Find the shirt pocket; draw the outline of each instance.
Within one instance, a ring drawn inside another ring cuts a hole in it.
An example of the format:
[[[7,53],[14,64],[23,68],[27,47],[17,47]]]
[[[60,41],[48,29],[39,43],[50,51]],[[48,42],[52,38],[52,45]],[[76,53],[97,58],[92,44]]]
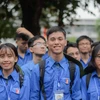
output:
[[[97,100],[98,96],[96,90],[95,90],[91,88],[92,89],[88,89],[87,94],[90,99],[88,100]]]
[[[11,99],[14,100],[19,100],[20,95],[19,97],[20,93],[20,88],[13,88],[9,91],[11,91]]]
[[[61,78],[61,89],[64,90],[64,93],[67,94],[70,92],[70,79],[68,78]]]
[[[0,100],[5,100],[7,97],[6,92],[6,88],[2,85],[0,85]]]

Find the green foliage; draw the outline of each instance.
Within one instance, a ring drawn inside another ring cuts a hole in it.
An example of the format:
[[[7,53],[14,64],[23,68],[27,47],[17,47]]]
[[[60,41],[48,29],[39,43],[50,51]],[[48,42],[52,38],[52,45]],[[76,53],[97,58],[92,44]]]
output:
[[[15,0],[16,1],[12,0],[5,0],[1,2],[0,5],[1,9],[0,7],[0,38],[14,38],[15,36],[16,29],[18,26],[16,22],[20,17],[18,17],[20,13],[18,2]],[[14,14],[18,13],[17,15]]]
[[[64,20],[70,21],[69,22],[71,25],[74,19],[75,19],[74,16],[71,15],[76,14],[76,9],[80,7],[83,9],[88,11],[88,12],[93,14],[92,12],[88,10],[88,3],[92,0],[0,0],[0,36],[4,38],[11,37],[9,38],[14,37],[16,28],[21,25],[15,22],[19,21],[18,20],[22,21],[23,26],[34,33],[34,35],[37,35],[39,31],[35,31],[40,29],[40,26],[51,27],[49,26],[55,25],[64,26]],[[100,4],[100,0],[94,0],[94,5],[99,7],[98,4]],[[22,9],[22,13],[21,15],[21,11]],[[84,3],[81,2],[84,1]],[[27,15],[24,15],[25,14]]]
[[[100,40],[100,20],[99,18],[96,22],[96,26],[95,29],[96,27],[96,31],[98,34],[98,40]]]
[[[67,40],[71,42],[74,42],[75,43],[76,41],[76,37],[68,37]]]

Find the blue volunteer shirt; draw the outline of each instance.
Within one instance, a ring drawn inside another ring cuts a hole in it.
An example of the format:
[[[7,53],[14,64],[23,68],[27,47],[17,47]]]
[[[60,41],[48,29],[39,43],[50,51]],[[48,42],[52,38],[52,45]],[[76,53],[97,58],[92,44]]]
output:
[[[32,60],[33,57],[31,52],[28,50],[27,50],[24,56],[24,58],[23,58],[19,55],[18,54],[18,59],[17,63],[20,67],[27,63],[27,62]]]
[[[75,75],[73,87],[72,85],[72,94],[70,94],[70,81],[69,66],[68,60],[64,57],[63,58],[59,63],[59,66],[55,65],[55,61],[50,57],[49,56],[46,60],[45,73],[44,80],[44,84],[47,100],[55,100],[55,94],[57,90],[59,90],[63,91],[64,99],[62,100],[80,100],[81,98],[80,83],[80,76],[79,67],[76,65]],[[40,100],[39,98],[40,87],[40,83],[39,82],[40,78],[39,65],[37,64],[34,68],[31,75],[31,89],[30,100]],[[43,100],[43,96],[40,98],[42,98],[41,100]]]
[[[26,75],[30,78],[31,77],[31,73],[33,69],[33,68],[35,65],[32,59],[31,61],[30,61],[26,64],[21,67],[22,71],[23,70],[25,74]]]
[[[99,79],[96,71],[94,71],[91,76],[88,87],[88,88],[87,90],[86,81],[86,74],[82,79],[81,84],[82,96],[82,100],[100,100],[100,77]]]
[[[80,61],[82,65],[84,70],[86,67],[87,67],[89,62],[90,62],[91,58],[91,56],[90,56],[86,64],[81,58]]]
[[[12,75],[9,75],[8,79],[5,79],[2,73],[2,70],[0,70],[0,100],[29,100],[30,88],[30,82],[29,78],[25,76],[24,79],[23,85],[20,89],[20,84],[19,86],[20,82],[19,79],[19,75],[16,71],[15,69],[11,74]]]

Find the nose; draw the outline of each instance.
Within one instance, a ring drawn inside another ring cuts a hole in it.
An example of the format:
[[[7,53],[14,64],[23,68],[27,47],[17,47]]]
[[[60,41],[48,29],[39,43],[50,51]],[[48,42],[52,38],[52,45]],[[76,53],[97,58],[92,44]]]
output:
[[[58,39],[56,39],[55,42],[57,45],[59,43]]]
[[[9,59],[6,55],[4,58],[4,61],[8,61]]]

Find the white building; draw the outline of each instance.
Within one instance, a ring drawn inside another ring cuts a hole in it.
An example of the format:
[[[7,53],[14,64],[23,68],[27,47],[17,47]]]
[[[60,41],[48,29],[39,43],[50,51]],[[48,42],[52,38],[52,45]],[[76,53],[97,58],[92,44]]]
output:
[[[73,37],[77,38],[82,35],[86,35],[93,39],[94,40],[96,40],[98,35],[97,34],[95,30],[96,20],[92,19],[94,20],[90,19],[80,19],[78,20],[77,20],[73,22],[73,26],[66,25],[65,29],[67,33],[70,33],[66,35],[68,36],[66,37]]]

